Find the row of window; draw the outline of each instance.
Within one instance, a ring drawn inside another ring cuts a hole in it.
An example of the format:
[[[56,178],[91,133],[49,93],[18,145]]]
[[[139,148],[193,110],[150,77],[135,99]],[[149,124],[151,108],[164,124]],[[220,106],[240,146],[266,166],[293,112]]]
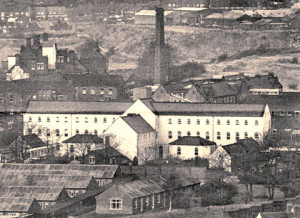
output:
[[[82,94],[85,95],[87,94],[87,90],[84,86],[82,89]],[[100,88],[100,92],[99,93],[100,95],[104,95],[105,93],[104,88]],[[112,95],[113,94],[113,90],[114,89],[110,88],[108,90],[108,95]],[[91,89],[90,92],[91,95],[95,95],[96,94],[96,90],[95,89]]]
[[[60,137],[61,135],[60,130],[58,129],[55,130],[55,135],[56,137]],[[52,136],[51,135],[50,129],[47,129],[46,132],[46,136],[48,137]],[[67,137],[69,136],[68,129],[65,129],[64,132],[64,136]],[[29,133],[27,134],[32,134],[33,132],[34,131],[30,128],[28,128],[27,132]],[[42,135],[42,129],[38,129],[37,132],[38,135]],[[96,130],[93,131],[94,135],[98,135],[98,131]],[[84,134],[89,134],[90,132],[86,129],[84,132]],[[76,134],[80,134],[80,133],[79,129],[76,129]]]
[[[173,138],[173,134],[172,131],[169,131],[168,134],[168,138],[171,139]],[[229,140],[231,139],[231,135],[230,132],[227,132],[226,135],[226,139]],[[240,138],[240,133],[238,132],[236,132],[235,137],[236,140],[239,140]],[[208,141],[210,139],[210,135],[209,132],[206,132],[205,137]],[[217,132],[217,140],[221,140],[221,132]],[[256,139],[259,139],[259,133],[256,132],[254,135],[255,140]],[[180,138],[182,135],[181,131],[178,131],[177,133],[177,137]],[[249,136],[248,137],[248,132],[244,132],[244,138],[248,138]],[[191,132],[189,131],[188,130],[186,136],[191,136]],[[196,136],[200,136],[200,132],[198,130],[196,133]]]
[[[197,119],[196,121],[196,125],[200,125],[200,119]],[[177,122],[177,124],[182,124],[182,120],[180,119],[178,119]],[[209,125],[210,124],[210,120],[208,118],[206,121],[206,125]],[[235,123],[235,125],[240,125],[240,121],[238,120],[236,120]],[[249,124],[248,120],[244,120],[244,125],[248,125]],[[190,125],[191,123],[191,119],[187,119],[187,124]],[[172,124],[172,119],[170,118],[169,117],[168,124]],[[221,122],[219,118],[217,121],[217,125],[221,125]],[[255,120],[255,125],[259,125],[259,124],[258,120]],[[227,125],[230,125],[230,120],[227,120]]]
[[[85,117],[84,121],[85,123],[89,123],[89,118],[87,117]],[[102,121],[103,123],[107,123],[107,119],[105,116]],[[98,119],[96,116],[94,119],[94,123],[98,123]],[[68,123],[68,117],[65,117],[64,120],[65,123]],[[79,123],[80,120],[79,117],[76,117],[76,123]],[[56,117],[56,122],[60,122],[60,117]],[[50,117],[47,117],[46,120],[48,122],[52,121],[51,120]],[[38,117],[38,122],[42,122],[42,118],[40,117]],[[28,122],[32,122],[32,117],[29,117],[29,118]],[[115,120],[115,118],[113,118],[113,123]]]
[[[14,101],[14,95],[13,94],[9,94],[9,103],[13,103]],[[3,103],[4,101],[4,99],[3,94],[0,94],[0,103]]]

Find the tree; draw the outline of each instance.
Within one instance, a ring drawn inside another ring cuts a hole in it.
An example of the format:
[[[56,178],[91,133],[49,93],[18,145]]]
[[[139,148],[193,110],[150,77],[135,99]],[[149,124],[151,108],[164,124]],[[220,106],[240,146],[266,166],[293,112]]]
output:
[[[171,212],[172,208],[172,202],[176,189],[180,188],[181,186],[180,179],[174,172],[167,176],[166,175],[166,179],[163,185],[163,188],[166,190],[169,197],[169,212]]]
[[[188,78],[192,78],[202,76],[205,72],[206,74],[206,70],[204,65],[196,62],[188,62],[180,66],[171,66],[172,81],[177,82],[179,82],[184,79]]]
[[[138,166],[138,158],[135,156],[133,159],[132,166]]]

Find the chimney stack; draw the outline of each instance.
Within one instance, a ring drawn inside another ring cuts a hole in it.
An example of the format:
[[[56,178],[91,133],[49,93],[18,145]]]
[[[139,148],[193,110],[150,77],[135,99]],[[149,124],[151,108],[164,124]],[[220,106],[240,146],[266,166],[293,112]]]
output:
[[[27,47],[31,47],[31,37],[27,37],[26,40],[26,45]]]
[[[166,71],[165,50],[164,29],[164,10],[161,6],[156,9],[156,29],[155,54],[155,68],[154,83],[157,84],[163,84],[169,81],[168,80],[168,79]]]
[[[36,47],[40,46],[40,35],[34,35],[33,38],[33,46],[38,46]]]

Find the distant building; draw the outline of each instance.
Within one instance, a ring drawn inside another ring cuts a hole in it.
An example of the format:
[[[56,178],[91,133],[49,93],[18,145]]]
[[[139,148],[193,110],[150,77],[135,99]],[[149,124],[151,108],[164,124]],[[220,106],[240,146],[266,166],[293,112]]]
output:
[[[135,24],[140,25],[155,25],[156,21],[156,14],[155,10],[141,10],[135,13]],[[169,14],[173,12],[171,11],[165,11],[164,14],[166,16]],[[164,18],[164,19],[166,23],[166,17]]]

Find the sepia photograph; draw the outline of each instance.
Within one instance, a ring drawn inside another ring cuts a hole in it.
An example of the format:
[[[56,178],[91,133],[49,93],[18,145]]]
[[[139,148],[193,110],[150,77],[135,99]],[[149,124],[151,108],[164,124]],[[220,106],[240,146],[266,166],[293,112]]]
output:
[[[0,0],[0,218],[96,218],[101,217],[166,218],[300,218],[300,0]]]

